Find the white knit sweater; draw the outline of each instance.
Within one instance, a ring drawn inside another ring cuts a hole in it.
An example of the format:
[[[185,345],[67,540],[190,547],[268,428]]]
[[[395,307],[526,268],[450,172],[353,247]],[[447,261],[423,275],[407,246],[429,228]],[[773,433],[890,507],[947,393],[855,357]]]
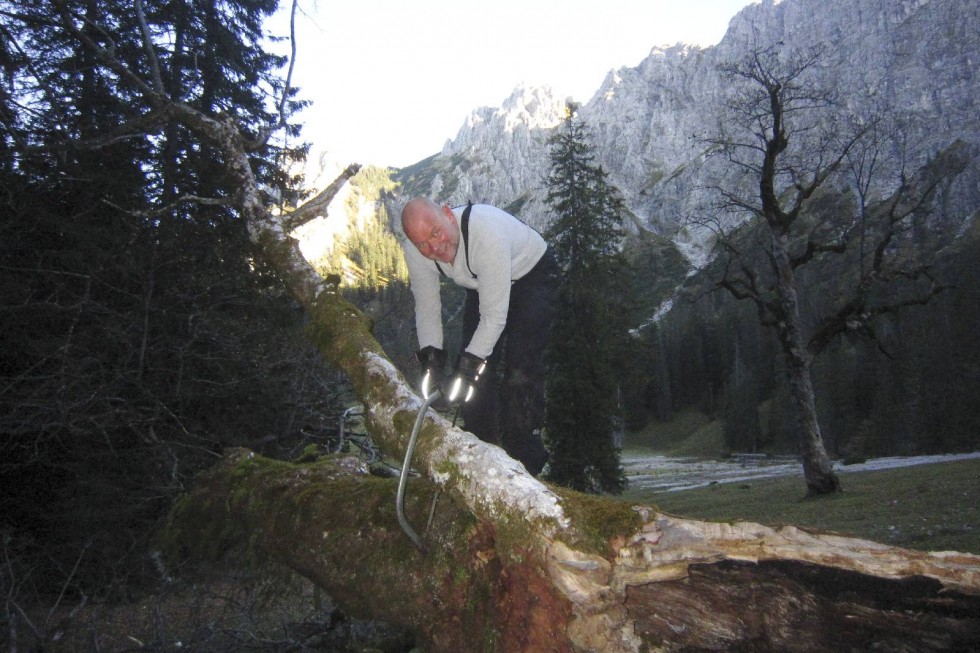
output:
[[[486,204],[474,204],[470,214],[468,249],[461,232],[458,249],[453,264],[439,263],[445,274],[460,286],[478,290],[480,319],[477,329],[464,350],[485,359],[491,354],[506,324],[512,282],[521,278],[535,267],[548,246],[538,232],[503,210]],[[441,317],[440,272],[434,261],[426,259],[407,238],[403,244],[415,305],[416,325],[420,349],[429,346],[443,349],[443,327]],[[459,229],[464,207],[455,207],[453,211]],[[467,265],[467,250],[470,258]]]

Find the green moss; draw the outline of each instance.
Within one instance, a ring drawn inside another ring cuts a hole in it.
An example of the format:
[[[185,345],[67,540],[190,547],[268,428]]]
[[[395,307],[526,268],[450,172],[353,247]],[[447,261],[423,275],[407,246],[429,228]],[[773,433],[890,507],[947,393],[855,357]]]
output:
[[[293,461],[297,463],[312,462],[318,459],[320,455],[319,447],[315,444],[308,444]]]
[[[353,364],[364,351],[380,352],[381,348],[371,333],[372,325],[370,318],[335,292],[325,291],[317,299],[315,307],[311,312],[311,320],[307,332],[312,342],[336,364],[350,373],[355,366]]]
[[[417,413],[413,411],[399,411],[392,416],[392,423],[396,431],[404,433],[409,433],[413,430],[415,422],[417,418]],[[424,423],[422,431],[418,437],[421,439],[427,428]]]
[[[179,498],[171,510],[166,526],[157,537],[159,547],[169,559],[181,561],[189,559],[197,559],[209,562],[220,560],[239,543],[246,540],[248,533],[241,522],[215,517],[223,514],[223,508],[207,498],[196,494],[188,494]]]
[[[451,479],[458,479],[460,475],[460,470],[458,465],[452,460],[447,458],[440,461],[436,466],[436,471],[440,474],[445,474]]]
[[[568,545],[581,550],[604,556],[613,555],[612,542],[614,538],[636,532],[642,525],[642,518],[629,504],[602,496],[580,493],[565,488],[553,487],[554,492],[562,499],[563,507],[574,528],[573,535],[564,541]]]
[[[497,511],[498,518],[495,522],[495,542],[497,553],[505,564],[520,564],[524,562],[527,556],[527,549],[529,540],[528,533],[531,525],[525,520],[513,518],[511,511],[504,507],[499,507]]]
[[[246,453],[233,462],[228,467],[228,472],[231,483],[236,486],[248,486],[246,482],[262,476],[279,474],[293,465],[288,462],[256,455],[250,452]]]

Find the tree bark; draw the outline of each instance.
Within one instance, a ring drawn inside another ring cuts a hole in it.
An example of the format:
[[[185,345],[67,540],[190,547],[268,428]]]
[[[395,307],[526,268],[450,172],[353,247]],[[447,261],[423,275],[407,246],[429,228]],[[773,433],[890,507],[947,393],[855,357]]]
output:
[[[264,460],[247,451],[234,453],[175,508],[169,530],[171,550],[213,556],[231,541],[250,542],[321,585],[352,615],[378,617],[413,629],[428,651],[600,651],[605,653],[684,649],[827,650],[842,642],[857,649],[894,643],[892,613],[901,615],[905,638],[913,638],[920,650],[942,650],[980,640],[980,556],[923,553],[791,528],[772,529],[753,524],[715,524],[674,518],[644,507],[556,490],[537,481],[505,453],[432,414],[425,419],[416,452],[417,468],[429,482],[412,484],[406,513],[413,524],[422,524],[435,488],[443,494],[422,555],[398,527],[394,509],[395,481],[372,478],[349,459],[300,465]],[[369,320],[328,285],[307,304],[311,339],[328,358],[347,373],[363,403],[371,436],[390,456],[401,457],[422,402],[371,336]],[[299,254],[263,212],[250,227],[271,262]],[[286,282],[303,292],[311,286],[302,261],[292,259],[279,266],[285,275],[300,268],[300,279]]]
[[[714,650],[791,651],[898,650],[933,651],[968,650],[980,642],[980,555],[907,551],[867,541],[805,531],[791,526],[775,529],[749,523],[722,524],[679,519],[649,508],[568,492],[553,495],[569,520],[559,529],[542,529],[540,522],[512,517],[509,505],[479,515],[454,493],[441,495],[430,528],[422,535],[427,549],[421,553],[398,527],[394,509],[395,481],[371,477],[356,458],[340,456],[300,465],[264,459],[246,450],[236,450],[197,484],[173,510],[167,534],[170,554],[212,559],[239,542],[280,561],[326,589],[336,603],[353,616],[380,619],[412,630],[426,652],[569,651],[621,652]],[[405,512],[413,523],[424,524],[437,483],[419,479],[411,483]],[[512,482],[526,482],[519,469],[513,469]]]
[[[811,373],[811,355],[808,349],[799,307],[795,273],[789,257],[787,233],[773,225],[771,256],[775,281],[774,285],[779,311],[777,334],[783,353],[786,369],[786,374],[800,436],[800,452],[808,495],[828,494],[840,490],[840,481],[835,473],[823,442],[817,412]]]

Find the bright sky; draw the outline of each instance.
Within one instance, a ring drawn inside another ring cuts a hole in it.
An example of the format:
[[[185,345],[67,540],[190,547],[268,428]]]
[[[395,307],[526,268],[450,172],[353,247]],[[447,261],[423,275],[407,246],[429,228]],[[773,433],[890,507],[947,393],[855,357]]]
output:
[[[330,158],[344,165],[349,162],[404,167],[438,152],[447,139],[453,138],[471,111],[482,106],[499,107],[518,84],[548,85],[559,94],[587,103],[611,69],[638,65],[655,46],[680,42],[705,46],[716,44],[723,36],[732,17],[754,0],[393,0],[300,0],[301,14],[297,16],[298,49],[293,82],[314,105],[299,115],[305,124],[304,139],[313,142],[314,155],[325,148]],[[288,19],[272,23],[274,32],[288,36]],[[290,0],[282,0],[286,18]]]

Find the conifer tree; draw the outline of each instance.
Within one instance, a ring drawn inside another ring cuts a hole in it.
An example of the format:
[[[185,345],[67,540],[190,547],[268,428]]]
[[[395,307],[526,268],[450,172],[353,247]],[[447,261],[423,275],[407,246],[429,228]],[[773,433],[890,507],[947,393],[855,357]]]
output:
[[[565,281],[559,293],[550,354],[551,363],[547,385],[549,402],[546,426],[551,456],[548,477],[558,483],[584,492],[622,492],[626,483],[614,437],[618,422],[618,387],[626,333],[627,309],[623,294],[625,263],[619,248],[621,242],[623,202],[617,189],[608,183],[605,171],[595,161],[594,148],[588,141],[588,127],[577,117],[576,106],[570,103],[563,126],[549,139],[551,164],[546,201],[553,211],[553,222],[546,235],[564,272]]]
[[[184,106],[204,116],[234,115],[256,176],[273,197],[298,193],[282,163],[303,151],[263,137],[268,126],[282,122],[291,139],[300,135],[292,113],[301,106],[280,76],[285,59],[264,51],[264,22],[278,5],[272,0],[189,0],[172,4],[107,0],[28,3],[0,0],[0,200],[5,208],[0,213],[0,388],[0,526],[18,534],[10,550],[31,550],[30,568],[71,571],[39,571],[24,585],[80,595],[118,591],[123,577],[140,579],[150,536],[169,500],[198,469],[211,464],[225,446],[250,446],[291,451],[305,428],[335,406],[324,390],[333,373],[314,360],[302,338],[302,317],[282,290],[279,276],[255,256],[224,154],[164,107]]]

